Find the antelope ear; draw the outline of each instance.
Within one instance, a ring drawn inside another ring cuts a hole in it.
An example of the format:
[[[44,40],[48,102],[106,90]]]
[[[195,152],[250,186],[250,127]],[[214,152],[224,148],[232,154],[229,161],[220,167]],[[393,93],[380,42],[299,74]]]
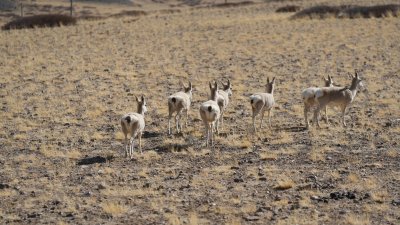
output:
[[[332,81],[332,78],[329,74],[328,77],[329,81]]]
[[[357,72],[355,72],[355,78],[359,78],[359,76]]]
[[[267,83],[270,83],[269,77],[267,77]]]
[[[135,98],[137,102],[140,102],[138,97],[135,95]]]
[[[143,94],[141,97],[141,101],[144,102],[145,102],[145,96]]]
[[[230,79],[228,79],[228,85],[230,88],[231,84]]]
[[[277,78],[273,77],[272,82],[273,83],[275,83],[275,79]]]
[[[212,89],[212,85],[210,81],[209,84],[209,88]]]
[[[184,88],[185,88],[185,86],[183,82],[181,81],[179,81],[179,85]]]
[[[218,89],[218,84],[216,80],[215,83],[215,88]]]
[[[189,83],[189,87],[192,91],[192,84],[190,80]]]

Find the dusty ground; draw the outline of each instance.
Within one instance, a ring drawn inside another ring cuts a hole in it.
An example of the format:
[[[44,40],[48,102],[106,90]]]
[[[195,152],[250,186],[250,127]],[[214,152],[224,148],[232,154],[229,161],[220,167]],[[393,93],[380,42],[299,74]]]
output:
[[[173,14],[156,13],[136,18],[126,17],[92,21],[81,21],[77,26],[0,32],[1,103],[0,138],[0,223],[62,223],[194,224],[398,224],[400,220],[399,206],[400,196],[400,122],[399,91],[400,45],[400,18],[366,19],[288,20],[290,14],[274,14],[276,3],[230,8],[211,8],[188,10]],[[365,89],[360,91],[346,116],[348,128],[339,125],[339,111],[329,108],[332,127],[322,122],[322,129],[304,130],[300,93],[305,87],[322,85],[322,77],[330,74],[338,85],[349,85],[348,75],[358,68],[364,81]],[[234,91],[220,136],[216,138],[215,149],[204,147],[203,128],[198,113],[199,104],[208,98],[208,80],[232,78]],[[125,113],[136,109],[134,95],[146,94],[148,101],[143,155],[135,153],[135,160],[124,159],[119,119]],[[182,135],[167,136],[167,96],[179,90],[179,81],[185,82],[190,79],[195,85],[193,108],[190,114],[189,126]],[[257,136],[250,132],[251,117],[248,95],[262,90],[268,76],[277,78],[275,97],[277,103],[272,116],[272,129],[264,128]]]

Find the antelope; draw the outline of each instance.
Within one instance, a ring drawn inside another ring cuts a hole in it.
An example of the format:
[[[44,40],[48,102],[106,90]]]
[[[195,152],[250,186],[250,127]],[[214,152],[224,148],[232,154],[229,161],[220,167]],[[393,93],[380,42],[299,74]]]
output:
[[[326,87],[318,89],[315,94],[315,99],[318,103],[318,107],[314,111],[314,120],[320,128],[318,117],[320,110],[328,105],[337,106],[341,107],[342,115],[342,123],[344,127],[346,127],[345,118],[345,114],[346,110],[349,106],[354,100],[356,96],[358,86],[363,87],[362,81],[359,77],[357,72],[355,72],[355,76],[351,75],[352,79],[351,86],[349,87]]]
[[[182,132],[181,115],[184,110],[186,114],[186,121],[185,125],[187,128],[189,110],[191,105],[192,97],[192,84],[189,80],[189,85],[190,86],[186,87],[182,84],[183,91],[178,92],[168,97],[168,108],[169,112],[168,125],[168,134],[171,134],[171,119],[174,112],[176,112],[175,119],[176,128],[178,133]]]
[[[213,88],[211,82],[209,82],[209,86],[211,93],[211,100],[209,100],[201,104],[199,112],[205,126],[206,135],[207,139],[206,142],[206,146],[208,147],[210,141],[212,146],[214,145],[213,140],[214,131],[214,126],[216,126],[216,131],[218,135],[219,131],[218,126],[218,121],[220,117],[221,113],[220,108],[217,102],[218,96],[218,85],[216,81]]]
[[[271,124],[270,115],[272,109],[275,103],[273,95],[275,84],[275,76],[270,83],[269,77],[268,79],[267,77],[266,92],[267,93],[257,93],[250,96],[250,101],[252,109],[252,119],[254,131],[256,134],[255,118],[260,112],[261,114],[261,120],[260,129],[262,128],[263,124],[263,120],[265,111],[269,111],[268,112],[269,127],[271,128]]]
[[[303,90],[302,95],[304,106],[304,117],[307,130],[309,128],[308,113],[312,107],[317,107],[317,103],[318,104],[315,99],[315,94],[319,88],[315,87],[310,87],[308,88]],[[333,80],[331,76],[329,74],[327,79],[324,78],[325,86],[326,87],[333,87]],[[327,108],[326,106],[324,107],[326,122],[329,124],[327,113]]]
[[[221,89],[223,90],[218,90],[218,97],[217,101],[220,108],[221,114],[220,118],[221,124],[222,126],[223,122],[223,116],[226,109],[229,103],[229,98],[232,94],[232,88],[229,78],[227,84],[222,83],[223,88]]]
[[[134,140],[135,137],[138,136],[139,142],[139,148],[142,155],[141,138],[145,125],[144,114],[147,110],[145,97],[142,95],[140,101],[137,96],[135,96],[137,103],[137,113],[133,113],[131,112],[126,114],[121,118],[121,122],[122,130],[124,134],[125,138],[125,157],[129,157],[128,156],[132,159],[133,158]],[[128,133],[130,135],[129,152],[128,149]]]

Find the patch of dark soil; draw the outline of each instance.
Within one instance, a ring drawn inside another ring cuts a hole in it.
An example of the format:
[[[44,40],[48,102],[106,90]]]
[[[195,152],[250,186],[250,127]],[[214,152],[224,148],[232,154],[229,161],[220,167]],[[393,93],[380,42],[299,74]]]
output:
[[[353,200],[353,202],[359,202],[370,198],[372,196],[368,193],[362,194],[355,191],[335,191],[337,192],[332,192],[328,195],[330,196],[311,196],[310,199],[313,200],[320,202],[324,202],[326,203],[330,201],[330,200],[334,200],[336,201],[348,199],[349,200]]]
[[[0,189],[4,189],[9,188],[11,187],[7,184],[0,183]]]
[[[130,5],[134,3],[130,0],[75,0],[78,2],[87,2],[96,3],[111,4],[109,3],[118,4],[125,4]]]
[[[381,18],[390,16],[394,16],[396,17],[400,15],[400,5],[390,4],[391,5],[386,5],[366,6],[358,6],[345,9],[339,17],[356,18],[360,17],[365,18]]]
[[[139,10],[131,10],[127,11],[123,11],[119,13],[111,15],[110,17],[119,18],[119,17],[130,16],[143,16],[148,14],[147,12]]]
[[[316,6],[305,9],[299,12],[292,16],[292,19],[309,18],[318,18],[322,19],[331,16],[337,17],[341,11],[343,6],[334,6],[322,5],[318,5],[320,6]]]
[[[201,0],[182,0],[182,1],[184,5],[193,6],[199,5],[201,2]]]
[[[294,5],[288,5],[281,7],[276,10],[275,12],[280,13],[285,13],[296,12],[300,10],[300,6]]]
[[[347,198],[348,199],[355,199],[356,197],[356,196],[355,192],[347,191],[337,191],[339,192],[334,192],[330,193],[330,198],[336,200]]]
[[[188,144],[167,144],[169,145],[159,146],[154,148],[156,152],[160,154],[165,153],[169,153],[174,151],[175,152],[181,152],[186,150],[192,145]]]
[[[15,10],[17,6],[17,2],[16,1],[6,0],[2,0],[0,3],[0,10],[5,11],[10,11]]]
[[[148,131],[144,131],[143,134],[143,138],[150,138],[159,137],[163,136],[163,133],[155,132]]]
[[[322,5],[316,6],[302,10],[292,16],[292,19],[310,18],[311,19],[322,19],[330,17],[341,18],[381,18],[390,16],[394,16],[396,17],[400,15],[400,5],[396,4],[389,4],[387,5],[363,6],[348,5],[332,6]]]
[[[93,157],[87,157],[82,159],[77,162],[77,165],[88,165],[98,163],[106,163],[108,159],[109,160],[113,159],[111,158],[113,157],[107,157],[107,158],[100,156],[97,156]]]
[[[293,127],[283,127],[279,128],[279,130],[289,132],[300,132],[308,130],[306,129],[308,128],[301,126],[303,127],[295,126]]]
[[[223,3],[215,4],[210,7],[224,8],[233,7],[246,6],[254,4],[254,2],[250,1],[242,1],[244,2],[230,3],[229,2]]]
[[[179,13],[182,11],[178,9],[163,9],[158,11],[160,14],[168,14]]]

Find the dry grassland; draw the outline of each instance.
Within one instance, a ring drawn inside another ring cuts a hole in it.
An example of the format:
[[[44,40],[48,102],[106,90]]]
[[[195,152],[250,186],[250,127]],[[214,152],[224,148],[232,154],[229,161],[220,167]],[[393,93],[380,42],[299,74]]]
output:
[[[291,14],[275,14],[276,2],[243,7],[187,10],[174,14],[151,14],[134,20],[130,17],[91,21],[80,21],[77,26],[0,32],[0,97],[1,101],[0,140],[0,223],[122,224],[399,224],[400,156],[400,91],[400,22],[399,18],[365,19],[288,20]],[[348,85],[354,69],[360,70],[366,88],[360,91],[346,115],[347,129],[340,126],[340,110],[328,108],[332,126],[322,123],[322,129],[305,130],[300,93],[305,87],[322,85],[323,76],[331,75],[338,85]],[[208,80],[230,78],[233,84],[233,97],[226,113],[224,123],[214,149],[205,148],[203,125],[198,114],[199,105],[208,97]],[[145,94],[148,100],[143,148],[145,154],[135,152],[134,160],[125,160],[119,119],[123,114],[136,109],[134,95]],[[182,135],[167,136],[167,96],[179,90],[179,81],[191,80],[194,84],[193,103],[188,126]],[[266,126],[256,135],[251,133],[251,112],[248,96],[262,90],[268,76],[277,78],[275,96],[277,104],[273,111],[271,129]],[[347,192],[346,197],[340,195],[335,192]]]

